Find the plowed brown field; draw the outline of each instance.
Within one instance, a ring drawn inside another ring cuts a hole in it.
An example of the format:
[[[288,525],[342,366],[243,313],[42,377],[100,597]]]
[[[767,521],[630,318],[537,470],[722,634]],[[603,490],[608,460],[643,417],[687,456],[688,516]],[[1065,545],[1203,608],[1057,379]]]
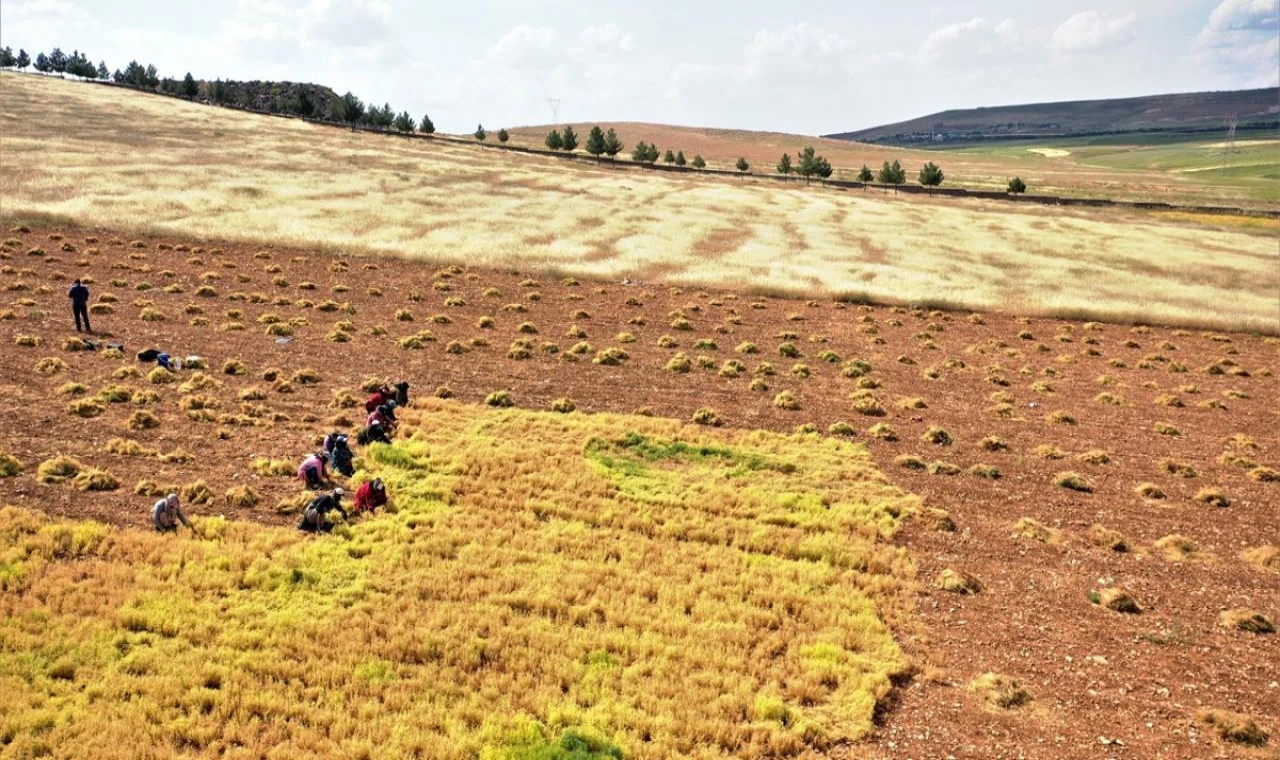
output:
[[[126,237],[104,230],[36,228],[9,231],[0,266],[0,448],[26,465],[22,474],[0,480],[0,503],[144,527],[152,499],[133,493],[138,480],[179,485],[202,479],[216,495],[247,481],[269,498],[256,508],[234,508],[218,498],[190,510],[283,525],[297,518],[275,506],[298,492],[293,481],[257,476],[250,465],[259,456],[298,462],[334,426],[351,429],[365,414],[338,401],[371,377],[407,378],[419,399],[447,387],[456,403],[480,403],[492,390],[509,389],[518,406],[539,410],[566,396],[583,412],[638,412],[688,420],[698,408],[713,409],[728,426],[790,431],[809,423],[822,433],[853,432],[895,482],[951,516],[954,532],[920,520],[903,538],[929,580],[946,567],[974,574],[986,588],[976,596],[926,589],[917,605],[928,634],[904,642],[921,666],[915,679],[899,689],[873,742],[848,750],[858,757],[1194,758],[1275,756],[1273,748],[1247,749],[1221,741],[1195,716],[1210,707],[1252,714],[1272,733],[1280,730],[1280,640],[1220,627],[1219,612],[1240,607],[1280,616],[1280,574],[1240,556],[1249,549],[1280,544],[1277,339],[1258,336],[787,300],[638,283],[564,281],[548,276],[206,241]],[[62,347],[74,335],[66,290],[74,276],[91,280],[92,305],[117,298],[92,318],[98,337],[126,344],[122,359]],[[36,465],[60,453],[117,475],[118,490],[89,493],[35,482]],[[208,361],[206,388],[152,383],[133,353],[151,347]],[[966,684],[988,670],[1017,678],[1032,696],[1029,704],[1009,711],[986,707]],[[1088,594],[1112,587],[1131,591],[1143,613],[1127,616],[1091,603]],[[98,415],[83,419],[68,408],[114,384],[123,402],[100,401]],[[132,439],[170,459],[109,453],[113,438]],[[1196,550],[1176,561],[1155,543],[1172,534],[1188,538]],[[1013,523],[1026,516],[1044,525],[1048,541],[1014,537]],[[158,427],[132,431],[125,422],[139,410],[156,415]],[[271,314],[295,334],[286,344],[267,334]],[[1089,493],[1054,485],[1069,470],[1087,482]],[[1120,533],[1127,550],[1107,548],[1096,525]],[[628,355],[615,367],[592,359],[610,346]],[[530,340],[530,359],[508,357],[516,340]],[[1230,503],[1214,507],[1196,498],[1216,488]],[[400,348],[397,341],[426,330],[420,349]],[[691,361],[687,373],[666,368],[679,352]],[[931,427],[945,432],[949,445],[922,440]],[[1165,498],[1144,498],[1134,490],[1151,483]],[[245,375],[224,374],[228,360],[242,361]],[[151,390],[158,399],[135,405],[133,393]],[[893,430],[893,441],[869,433],[877,424]]]

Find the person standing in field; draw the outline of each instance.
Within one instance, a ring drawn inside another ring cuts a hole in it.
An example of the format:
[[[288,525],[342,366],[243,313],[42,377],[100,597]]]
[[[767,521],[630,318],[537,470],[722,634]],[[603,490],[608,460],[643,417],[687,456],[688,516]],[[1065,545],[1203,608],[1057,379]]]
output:
[[[76,279],[68,292],[68,296],[71,300],[77,333],[81,331],[81,325],[83,320],[83,332],[92,333],[90,325],[87,304],[90,295],[87,287],[82,283],[80,279]]]
[[[161,533],[176,532],[179,523],[188,528],[192,527],[188,519],[180,509],[177,494],[172,493],[155,503],[152,514],[153,522],[156,530]]]

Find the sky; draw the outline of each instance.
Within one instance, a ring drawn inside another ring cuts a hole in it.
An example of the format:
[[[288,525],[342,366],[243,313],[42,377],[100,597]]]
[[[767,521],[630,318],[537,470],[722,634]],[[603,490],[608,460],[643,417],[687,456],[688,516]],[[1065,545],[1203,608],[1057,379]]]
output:
[[[402,0],[0,0],[0,45],[29,51],[79,50],[113,70],[133,59],[156,65],[161,76],[309,81],[431,119],[445,132],[553,122],[636,121],[817,135],[871,127],[956,108],[1280,85],[1280,0],[1064,0],[1029,4],[1025,0],[864,2],[860,0],[796,0],[790,4],[715,0],[628,2],[621,0],[488,0],[413,2]]]

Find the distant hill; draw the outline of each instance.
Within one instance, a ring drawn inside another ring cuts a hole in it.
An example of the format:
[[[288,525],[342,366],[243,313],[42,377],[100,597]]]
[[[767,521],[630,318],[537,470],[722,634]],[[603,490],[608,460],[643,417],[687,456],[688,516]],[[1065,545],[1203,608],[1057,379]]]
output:
[[[858,131],[827,135],[835,139],[891,144],[1020,139],[1159,131],[1201,131],[1221,129],[1225,119],[1234,115],[1242,129],[1276,128],[1280,123],[1280,87],[1250,90],[1163,95],[1133,98],[1047,103],[945,111],[912,120]]]

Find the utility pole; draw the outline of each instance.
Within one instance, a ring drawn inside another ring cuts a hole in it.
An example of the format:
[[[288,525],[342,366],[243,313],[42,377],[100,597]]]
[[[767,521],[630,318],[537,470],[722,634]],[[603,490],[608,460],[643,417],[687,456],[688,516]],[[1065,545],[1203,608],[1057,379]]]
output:
[[[559,122],[559,117],[558,115],[561,99],[557,98],[548,98],[547,101],[552,111],[553,118],[552,123],[557,125]]]
[[[1238,122],[1237,116],[1233,114],[1227,119],[1228,130],[1226,138],[1223,144],[1223,173],[1226,174],[1230,170],[1231,155],[1236,152],[1236,137]]]

